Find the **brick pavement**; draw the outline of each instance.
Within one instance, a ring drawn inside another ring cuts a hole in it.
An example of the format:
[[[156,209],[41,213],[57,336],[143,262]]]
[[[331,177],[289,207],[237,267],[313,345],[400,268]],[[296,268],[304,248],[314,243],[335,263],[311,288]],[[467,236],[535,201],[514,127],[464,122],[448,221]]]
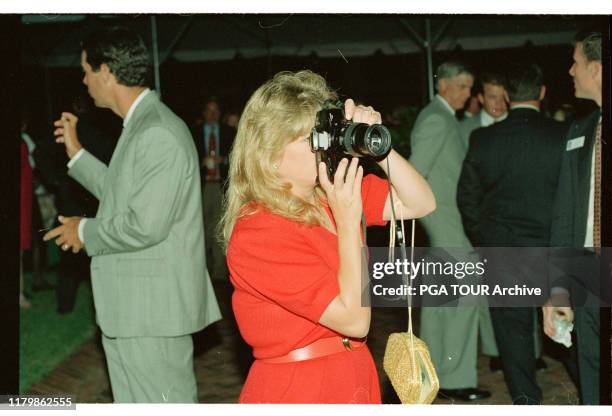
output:
[[[200,403],[236,403],[250,364],[250,350],[241,339],[229,308],[230,289],[227,285],[215,282],[215,288],[219,298],[225,318],[194,336],[195,361]],[[99,337],[85,344],[82,349],[66,360],[46,378],[32,387],[28,393],[35,394],[71,394],[75,396],[78,403],[110,403],[112,399],[102,348]],[[384,403],[399,403],[397,398],[382,369],[382,358],[388,333],[405,330],[407,320],[405,311],[397,309],[374,309],[368,344],[378,367]],[[538,372],[538,381],[543,390],[545,404],[578,404],[577,391],[559,360],[544,356],[549,368]],[[487,357],[479,357],[478,364],[479,384],[492,390],[492,397],[477,404],[511,404],[501,371],[493,373],[489,371]],[[435,403],[450,404],[448,400],[437,399]]]

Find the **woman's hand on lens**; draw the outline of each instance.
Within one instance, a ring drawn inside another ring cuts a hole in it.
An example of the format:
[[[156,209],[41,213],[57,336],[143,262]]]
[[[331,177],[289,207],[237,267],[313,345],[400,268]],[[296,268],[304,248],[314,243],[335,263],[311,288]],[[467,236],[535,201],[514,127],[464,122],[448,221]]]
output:
[[[355,123],[364,123],[369,125],[382,123],[381,114],[373,109],[371,106],[366,107],[362,105],[356,105],[352,99],[347,99],[345,102],[345,115],[347,120],[351,120]]]
[[[339,164],[334,177],[334,183],[331,183],[328,178],[325,163],[322,161],[319,165],[319,180],[321,185],[327,196],[328,203],[333,214],[338,231],[347,227],[352,227],[359,226],[361,219],[362,211],[361,186],[363,175],[363,169],[358,162],[358,158],[353,158],[351,162],[344,158]]]

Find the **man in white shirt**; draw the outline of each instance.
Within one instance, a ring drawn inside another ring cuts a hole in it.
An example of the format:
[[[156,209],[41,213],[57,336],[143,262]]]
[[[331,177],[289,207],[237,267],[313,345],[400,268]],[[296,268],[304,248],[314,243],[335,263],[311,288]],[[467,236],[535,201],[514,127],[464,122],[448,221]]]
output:
[[[61,119],[55,122],[57,142],[64,144],[69,158],[69,174],[100,200],[96,218],[60,217],[61,226],[47,233],[44,240],[54,239],[62,250],[77,252],[84,247],[91,260],[92,285],[97,321],[100,326],[114,400],[121,403],[198,402],[193,363],[193,344],[191,335],[221,317],[204,261],[204,242],[199,167],[195,146],[187,126],[146,87],[150,59],[142,38],[127,28],[113,27],[95,32],[82,44],[81,63],[84,74],[83,81],[97,106],[110,109],[123,119],[123,130],[108,167],[80,145],[76,130],[77,119],[72,113],[62,113]]]
[[[504,97],[505,87],[504,89],[505,82],[504,77],[500,74],[489,72],[481,74],[479,82],[482,90],[476,96],[481,105],[480,111],[473,117],[464,118],[460,123],[461,128],[464,140],[469,144],[469,138],[472,131],[481,127],[486,127],[496,122],[504,120],[507,116],[508,107]]]

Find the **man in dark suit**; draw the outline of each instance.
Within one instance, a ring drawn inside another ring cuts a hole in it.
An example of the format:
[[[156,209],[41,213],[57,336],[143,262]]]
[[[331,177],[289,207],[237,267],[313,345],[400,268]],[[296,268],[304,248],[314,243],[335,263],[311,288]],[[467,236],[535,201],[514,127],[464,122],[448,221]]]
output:
[[[549,275],[551,282],[551,297],[543,309],[545,333],[553,338],[556,332],[554,318],[572,320],[575,312],[575,323],[581,403],[589,405],[600,405],[600,314],[598,297],[599,293],[599,256],[596,254],[601,246],[601,157],[609,142],[609,129],[606,137],[602,137],[602,33],[584,32],[577,35],[573,56],[573,64],[569,71],[573,79],[576,97],[594,101],[598,108],[585,118],[574,122],[567,133],[562,160],[559,182],[554,204],[551,234],[551,257]]]
[[[229,155],[236,131],[232,128],[220,122],[220,107],[216,98],[209,98],[205,103],[202,113],[202,122],[198,123],[191,128],[192,135],[194,139],[200,163],[201,178],[203,199],[203,210],[207,253],[206,254],[208,268],[213,279],[222,280],[227,278],[228,274],[225,257],[221,246],[218,240],[216,230],[220,218],[223,195],[229,167]]]
[[[512,107],[506,120],[474,131],[471,135],[469,149],[464,162],[458,186],[457,200],[466,233],[475,247],[546,247],[550,237],[551,210],[561,162],[564,135],[567,129],[565,125],[548,119],[540,113],[540,103],[545,95],[542,70],[536,65],[516,65],[509,76],[506,97]],[[506,382],[514,404],[539,404],[543,398],[535,377],[536,361],[534,354],[534,307],[499,307],[491,309],[491,316]],[[491,250],[486,257],[496,274],[490,284],[506,282],[503,286],[511,286],[522,279],[517,273],[524,273],[529,279],[536,271],[530,266],[517,271],[515,258],[506,256],[498,250]],[[541,249],[531,253],[527,250],[527,257],[541,255]],[[543,262],[531,257],[529,266]]]

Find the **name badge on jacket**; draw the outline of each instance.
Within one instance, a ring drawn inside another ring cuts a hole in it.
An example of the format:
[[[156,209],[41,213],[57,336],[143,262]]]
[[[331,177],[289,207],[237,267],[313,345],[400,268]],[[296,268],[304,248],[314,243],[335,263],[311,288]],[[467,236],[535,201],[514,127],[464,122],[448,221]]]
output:
[[[584,147],[585,137],[586,136],[582,136],[580,137],[569,140],[568,141],[566,147],[566,151],[569,151]]]

